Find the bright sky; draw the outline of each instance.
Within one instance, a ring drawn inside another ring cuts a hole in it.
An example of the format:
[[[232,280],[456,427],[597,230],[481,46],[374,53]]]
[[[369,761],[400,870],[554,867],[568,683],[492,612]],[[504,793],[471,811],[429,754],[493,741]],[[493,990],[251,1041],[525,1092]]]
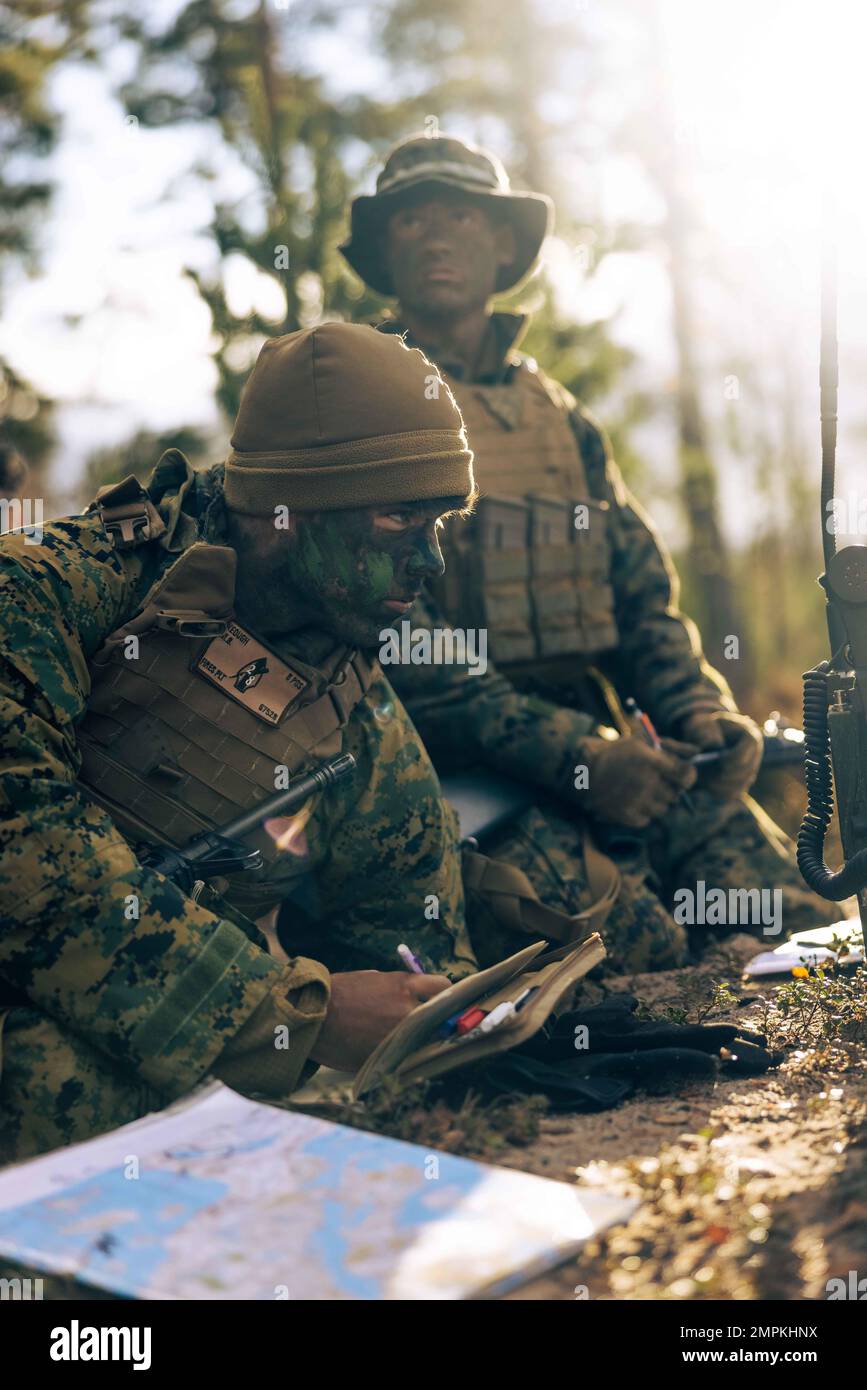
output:
[[[795,0],[662,0],[667,97],[674,117],[678,156],[688,163],[697,225],[693,278],[708,414],[718,420],[725,410],[724,379],[746,361],[758,364],[752,380],[740,384],[745,419],[758,419],[760,391],[774,427],[773,404],[786,374],[793,382],[818,487],[818,304],[819,220],[823,163],[832,157],[838,198],[841,314],[841,457],[853,480],[867,420],[863,380],[867,359],[867,271],[862,250],[867,232],[867,184],[863,176],[863,56],[867,48],[867,11],[841,0],[821,5]],[[59,75],[53,94],[65,117],[65,136],[55,160],[59,191],[43,234],[44,266],[40,278],[11,287],[6,299],[0,347],[39,387],[63,400],[57,481],[72,482],[90,448],[129,436],[137,426],[215,425],[209,315],[182,270],[209,267],[213,253],[205,228],[214,191],[242,197],[250,176],[227,155],[215,190],[186,175],[208,140],[203,131],[144,131],[127,122],[109,93],[109,74],[83,69]],[[570,248],[555,241],[547,256],[567,310],[580,318],[615,313],[615,334],[642,356],[632,384],[670,394],[674,369],[668,281],[658,244],[639,254],[611,256],[596,274],[585,275]],[[619,120],[625,97],[637,92],[647,68],[646,0],[583,0],[570,6],[578,25],[598,38],[607,75],[594,109],[598,127]],[[575,181],[589,216],[655,221],[661,204],[634,159],[595,151],[575,114]],[[375,58],[364,56],[366,17],[356,6],[343,31],[324,33],[307,52],[308,61],[344,89],[368,85],[382,75]],[[661,418],[638,438],[648,456],[662,518],[675,468],[672,430]],[[751,518],[751,464],[723,451],[727,516],[735,530]],[[240,260],[229,271],[233,305],[243,312],[263,291]],[[131,56],[120,49],[110,56],[112,82],[121,79]],[[561,113],[573,99],[567,84],[550,98]]]

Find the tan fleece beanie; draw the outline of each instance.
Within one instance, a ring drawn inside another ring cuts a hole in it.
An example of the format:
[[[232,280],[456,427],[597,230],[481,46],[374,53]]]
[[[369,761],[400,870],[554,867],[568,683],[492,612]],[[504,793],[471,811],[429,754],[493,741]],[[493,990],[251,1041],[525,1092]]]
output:
[[[293,511],[338,509],[470,495],[473,490],[472,453],[468,447],[459,408],[435,367],[418,350],[407,347],[400,338],[362,325],[328,323],[267,341],[244,388],[225,471],[224,496],[230,509],[248,515],[273,515],[275,507],[283,504]]]

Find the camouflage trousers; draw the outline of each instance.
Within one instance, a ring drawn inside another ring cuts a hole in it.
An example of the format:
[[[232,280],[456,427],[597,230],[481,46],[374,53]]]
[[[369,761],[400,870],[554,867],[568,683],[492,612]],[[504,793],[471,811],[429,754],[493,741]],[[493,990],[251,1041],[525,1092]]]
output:
[[[698,789],[691,792],[691,809],[679,805],[646,832],[593,830],[594,841],[620,867],[622,882],[621,892],[602,929],[610,971],[632,973],[682,967],[710,936],[739,931],[754,933],[769,950],[797,931],[829,924],[842,915],[839,905],[822,901],[807,888],[796,868],[793,843],[751,798],[721,801]],[[581,848],[586,827],[582,819],[535,806],[483,846],[485,853],[523,869],[543,903],[574,915],[593,900]],[[466,906],[472,944],[482,967],[525,945],[528,938],[517,933],[506,934],[482,899],[473,899]],[[716,925],[702,923],[719,915],[706,910],[712,889],[724,890],[728,915]],[[736,890],[755,890],[748,901],[744,894]]]
[[[167,1098],[115,1064],[89,1044],[38,1011],[25,1007],[14,1007],[0,1014],[0,1165],[83,1140],[136,1119],[167,1104]]]

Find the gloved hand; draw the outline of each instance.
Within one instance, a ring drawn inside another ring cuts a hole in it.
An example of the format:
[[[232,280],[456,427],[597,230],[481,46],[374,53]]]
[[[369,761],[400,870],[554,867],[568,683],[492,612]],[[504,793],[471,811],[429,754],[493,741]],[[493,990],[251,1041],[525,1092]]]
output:
[[[747,791],[755,779],[761,763],[764,743],[761,731],[751,718],[737,712],[718,711],[697,713],[682,720],[681,731],[684,738],[697,745],[703,751],[726,749],[717,763],[709,764],[702,772],[702,785],[719,799],[735,798]]]
[[[698,751],[697,747],[666,738],[661,740],[663,750],[657,750],[637,737],[624,737],[612,740],[591,736],[580,741],[578,759],[588,767],[588,786],[581,796],[589,814],[601,821],[642,829],[653,820],[662,816],[684,791],[696,782],[697,772],[686,759]]]
[[[496,1090],[544,1094],[555,1109],[583,1111],[610,1108],[640,1089],[655,1092],[675,1090],[697,1080],[713,1079],[719,1075],[754,1075],[778,1065],[783,1055],[768,1052],[763,1035],[728,1024],[684,1025],[635,1019],[636,999],[631,995],[616,993],[600,1005],[564,1014],[519,1048],[485,1063],[485,1080]]]

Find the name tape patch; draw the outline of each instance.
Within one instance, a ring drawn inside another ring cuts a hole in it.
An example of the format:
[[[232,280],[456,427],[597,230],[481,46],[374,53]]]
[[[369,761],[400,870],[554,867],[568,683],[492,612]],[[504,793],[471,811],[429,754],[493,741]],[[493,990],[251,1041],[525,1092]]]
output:
[[[254,637],[234,622],[229,622],[224,633],[210,643],[196,664],[196,670],[257,717],[272,725],[278,724],[288,708],[310,683],[258,642]]]

